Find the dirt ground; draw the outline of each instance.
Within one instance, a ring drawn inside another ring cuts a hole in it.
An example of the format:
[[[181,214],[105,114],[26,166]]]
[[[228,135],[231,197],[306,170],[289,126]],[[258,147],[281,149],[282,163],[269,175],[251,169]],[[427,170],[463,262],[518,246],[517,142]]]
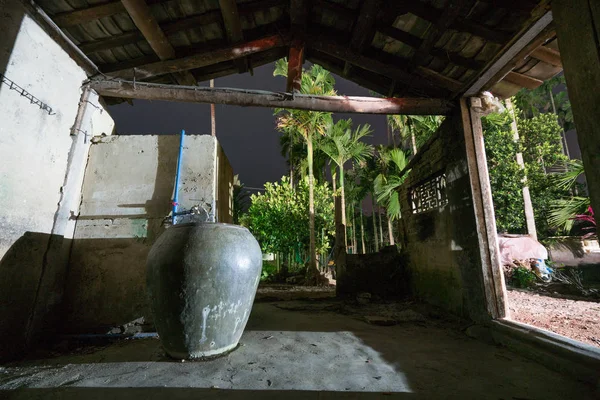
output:
[[[529,291],[512,289],[508,291],[509,307],[512,319],[524,323],[548,330],[561,335],[595,346],[600,348],[600,302],[585,301],[551,297],[538,294]]]

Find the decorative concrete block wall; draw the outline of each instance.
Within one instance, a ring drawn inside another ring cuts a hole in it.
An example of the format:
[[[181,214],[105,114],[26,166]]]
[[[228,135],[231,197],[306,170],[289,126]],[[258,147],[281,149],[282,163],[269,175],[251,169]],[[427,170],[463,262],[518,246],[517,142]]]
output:
[[[460,115],[456,113],[446,119],[436,134],[419,152],[413,161],[411,171],[400,191],[402,217],[401,222],[402,240],[410,271],[412,291],[416,297],[465,317],[477,320],[486,316],[481,263],[465,147],[464,135]]]
[[[105,333],[108,328],[126,323],[140,317],[151,319],[146,292],[146,257],[151,246],[164,229],[163,222],[171,210],[180,137],[176,135],[139,135],[115,136],[97,139],[91,149],[84,182],[81,212],[78,216],[66,292],[65,327],[72,332],[96,332]],[[179,196],[179,209],[187,210],[196,205],[214,221],[231,222],[230,210],[233,174],[229,163],[216,139],[208,135],[186,135],[185,140]]]

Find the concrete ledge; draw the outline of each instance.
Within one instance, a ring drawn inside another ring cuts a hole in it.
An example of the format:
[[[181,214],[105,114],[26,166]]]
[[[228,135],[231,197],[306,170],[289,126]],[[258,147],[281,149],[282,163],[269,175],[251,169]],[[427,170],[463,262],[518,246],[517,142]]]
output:
[[[569,375],[576,379],[595,385],[600,395],[600,349],[533,326],[505,319],[491,321],[489,325],[494,342],[507,347],[552,369]]]

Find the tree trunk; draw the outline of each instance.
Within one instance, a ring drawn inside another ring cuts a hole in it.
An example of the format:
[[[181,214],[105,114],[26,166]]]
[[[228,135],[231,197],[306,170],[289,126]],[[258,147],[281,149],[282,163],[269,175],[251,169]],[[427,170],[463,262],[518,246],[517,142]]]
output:
[[[365,237],[363,219],[363,213],[362,202],[361,200],[360,212],[361,232],[361,240],[362,250],[362,254],[366,254],[365,241]]]
[[[527,176],[525,175],[522,181],[522,195],[524,203],[524,211],[527,229],[528,233],[533,239],[537,240],[537,232],[535,223],[534,212],[527,180]],[[519,139],[519,136],[516,118],[514,108],[511,100],[509,98],[505,100],[506,107],[512,117],[511,128],[513,135],[513,140],[518,143]],[[525,166],[521,151],[516,154],[516,162],[524,172]]]
[[[345,199],[344,178],[344,171],[343,166],[342,164],[339,168],[340,172],[340,178],[341,200],[341,222],[344,227],[345,233],[346,231],[346,218]],[[346,232],[344,245],[346,248],[346,253],[347,251],[347,234]]]
[[[293,141],[291,141],[290,149],[289,154],[290,174],[290,186],[292,189],[293,191],[294,187],[294,172],[293,153]]]
[[[313,165],[313,149],[312,136],[309,134],[307,138],[307,145],[308,155],[307,155],[309,175],[309,229],[310,233],[309,258],[309,263],[306,274],[306,285],[313,285],[317,283],[318,271],[316,265],[316,254],[315,231],[314,197],[314,188]]]
[[[408,127],[408,131],[410,135],[410,143],[412,148],[413,154],[413,158],[417,153],[417,139],[413,130],[412,127],[409,117],[407,117],[406,122],[406,126]]]
[[[377,211],[379,221],[379,225],[380,241],[381,245],[380,248],[384,246],[383,232],[382,223],[381,213],[379,209],[378,208],[378,213]]]
[[[357,254],[358,253],[357,244],[356,233],[355,214],[354,209],[355,211],[355,204],[353,201],[351,210],[352,214],[352,235],[353,235],[352,239],[353,253]]]
[[[371,193],[372,216],[372,220],[374,235],[374,240],[375,252],[379,252],[379,246],[378,239],[377,226],[376,221],[375,210],[374,193]]]
[[[388,215],[387,221],[388,219],[388,229],[390,241],[390,245],[395,245],[395,240],[394,240],[392,223],[391,219]]]

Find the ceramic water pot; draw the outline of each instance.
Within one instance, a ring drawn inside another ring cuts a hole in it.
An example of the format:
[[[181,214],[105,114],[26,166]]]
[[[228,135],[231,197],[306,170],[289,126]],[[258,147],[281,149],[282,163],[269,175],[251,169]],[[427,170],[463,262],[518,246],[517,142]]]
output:
[[[219,223],[199,222],[201,223],[177,224],[167,229],[152,246],[147,262],[147,285],[156,328],[168,356],[179,359],[199,359],[217,356],[228,352],[237,346],[250,314],[260,277],[262,265],[262,254],[258,243],[249,231],[241,226]]]

